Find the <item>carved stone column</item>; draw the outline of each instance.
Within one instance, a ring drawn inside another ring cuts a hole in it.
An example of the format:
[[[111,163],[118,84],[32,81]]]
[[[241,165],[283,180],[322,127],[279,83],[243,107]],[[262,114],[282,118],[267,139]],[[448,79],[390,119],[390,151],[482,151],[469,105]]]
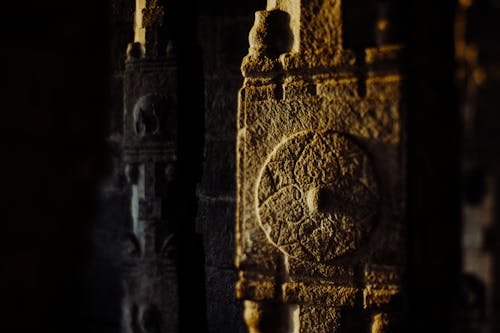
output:
[[[157,0],[137,1],[135,29],[136,33],[135,42],[129,45],[124,80],[124,119],[123,156],[126,167],[126,172],[131,189],[130,209],[131,213],[130,235],[125,245],[124,260],[124,289],[125,295],[122,308],[123,316],[122,323],[124,332],[178,332],[178,287],[176,263],[175,228],[171,210],[172,205],[170,201],[177,160],[177,65],[168,43],[160,38],[164,30],[164,19],[165,11],[163,5]]]
[[[243,59],[242,72],[245,80],[239,96],[237,159],[237,242],[236,265],[239,270],[239,281],[236,288],[237,297],[245,302],[244,317],[250,332],[356,332],[360,331],[387,332],[399,317],[404,259],[404,153],[400,99],[401,79],[398,68],[400,46],[387,44],[367,49],[362,55],[343,49],[342,40],[341,0],[269,0],[266,10],[257,12],[249,40],[249,54]]]

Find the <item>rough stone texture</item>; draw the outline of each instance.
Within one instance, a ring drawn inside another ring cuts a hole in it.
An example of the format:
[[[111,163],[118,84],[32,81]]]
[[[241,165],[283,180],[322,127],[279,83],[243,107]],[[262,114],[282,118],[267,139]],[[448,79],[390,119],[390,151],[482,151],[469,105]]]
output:
[[[204,157],[202,178],[198,188],[198,201],[197,230],[203,234],[205,256],[207,317],[208,331],[216,333],[225,332],[245,332],[241,303],[233,297],[237,275],[234,265],[235,242],[234,237],[235,195],[235,167],[237,93],[243,81],[240,74],[241,59],[248,49],[247,36],[252,24],[252,10],[245,14],[233,14],[230,10],[229,14],[204,16],[199,18],[199,38],[204,60],[205,114],[205,130]]]
[[[179,332],[179,296],[177,262],[176,229],[174,190],[174,180],[177,174],[178,102],[178,71],[174,55],[165,48],[159,49],[167,44],[159,36],[164,27],[165,8],[157,0],[146,2],[144,8],[135,8],[142,16],[145,40],[141,43],[137,42],[129,44],[124,74],[124,102],[122,148],[123,159],[130,195],[128,208],[130,217],[127,236],[123,242],[123,258],[122,271],[124,294],[122,302],[122,333],[151,332]],[[140,48],[145,52],[136,52]]]
[[[234,239],[234,226],[226,221],[234,221],[235,215],[234,208],[235,204],[235,200],[224,200],[224,198],[210,198],[199,196],[200,204],[198,214],[198,222],[205,222],[210,221],[210,224],[206,223],[202,224],[202,232],[204,236],[204,241],[205,255],[207,267],[218,267],[222,269],[232,269],[234,262],[234,254],[227,250],[235,248]],[[208,285],[213,287],[213,284]]]
[[[233,268],[225,269],[215,266],[207,266],[205,271],[206,275],[207,290],[206,299],[208,305],[207,309],[208,327],[208,332],[228,332],[243,333],[247,332],[242,319],[242,307],[240,301],[234,297],[234,284],[237,278],[237,273]]]
[[[125,295],[122,309],[123,321],[123,332],[135,332],[138,326],[142,330],[157,332],[177,332],[177,306],[178,299],[176,265],[176,250],[174,238],[172,217],[167,199],[172,195],[171,188],[175,173],[175,122],[174,118],[176,110],[174,89],[154,81],[153,78],[168,77],[174,81],[176,77],[175,68],[166,69],[156,64],[143,72],[131,63],[125,74],[126,92],[124,155],[127,176],[131,189],[130,209],[131,221],[128,238],[124,244],[124,273]],[[145,80],[147,84],[141,85]]]
[[[303,131],[285,140],[271,154],[265,163],[257,180],[258,212],[259,223],[269,240],[288,255],[305,260],[327,261],[356,250],[372,229],[373,217],[377,212],[378,190],[372,167],[365,153],[347,137],[328,131]]]
[[[405,174],[403,162],[401,99],[401,80],[398,68],[399,45],[382,45],[364,50],[366,68],[362,68],[354,51],[343,50],[342,35],[341,2],[334,0],[296,1],[291,2],[269,1],[266,11],[257,11],[254,25],[249,34],[249,54],[243,59],[242,70],[245,80],[239,95],[237,158],[237,235],[236,264],[241,272],[237,290],[238,298],[250,301],[245,312],[257,312],[258,319],[246,320],[251,332],[271,332],[271,326],[266,326],[266,317],[276,310],[269,302],[280,304],[274,307],[298,306],[298,318],[294,311],[286,311],[274,332],[285,332],[291,321],[302,332],[334,332],[351,327],[353,322],[367,330],[372,325],[374,331],[387,330],[389,325],[372,324],[371,311],[392,306],[401,293],[401,271],[404,264],[403,187]],[[331,269],[354,274],[349,277],[326,273]],[[394,319],[398,311],[388,311]],[[324,275],[314,274],[317,269]],[[368,311],[357,310],[364,306]]]
[[[298,320],[300,321],[300,325],[299,332],[302,333],[316,332],[323,333],[327,333],[340,332],[341,326],[341,315],[340,310],[333,308],[323,307],[319,307],[301,306]],[[322,320],[318,320],[319,317]]]

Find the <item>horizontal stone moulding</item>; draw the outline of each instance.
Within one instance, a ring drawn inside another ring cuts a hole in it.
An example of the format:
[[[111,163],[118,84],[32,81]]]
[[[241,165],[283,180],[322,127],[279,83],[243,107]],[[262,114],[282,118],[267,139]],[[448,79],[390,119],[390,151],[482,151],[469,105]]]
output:
[[[401,295],[401,291],[399,285],[387,285],[387,286],[376,288],[369,286],[365,287],[363,291],[363,305],[365,309],[370,308],[379,308],[383,305],[391,304],[397,297]]]

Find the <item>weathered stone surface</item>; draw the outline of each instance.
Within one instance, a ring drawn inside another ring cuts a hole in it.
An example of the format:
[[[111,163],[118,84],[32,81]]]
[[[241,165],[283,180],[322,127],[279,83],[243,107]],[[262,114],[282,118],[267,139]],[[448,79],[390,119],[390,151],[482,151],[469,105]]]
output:
[[[356,250],[362,241],[367,237],[373,226],[373,217],[376,213],[378,190],[373,170],[368,157],[352,140],[340,134],[328,131],[304,131],[283,140],[274,150],[265,163],[257,180],[258,184],[258,215],[259,223],[268,238],[281,250],[291,256],[310,261],[327,261]]]
[[[201,186],[204,195],[216,198],[219,196],[231,197],[234,193],[235,183],[234,174],[235,168],[235,160],[234,156],[235,152],[235,142],[223,140],[207,140],[205,146],[205,151],[204,153],[207,157],[204,164],[203,172],[206,176],[202,179]]]
[[[324,333],[335,333],[341,331],[341,325],[342,315],[340,310],[334,308],[322,307],[315,307],[305,306],[300,308],[298,319],[300,328],[298,332],[303,333],[315,332]],[[317,319],[321,318],[321,320]]]
[[[247,38],[248,32],[252,26],[253,10],[245,11],[237,15],[231,10],[226,12],[216,8],[214,2],[209,3],[210,12],[215,11],[216,15],[211,14],[199,18],[198,35],[203,57],[205,117],[203,174],[198,189],[197,231],[203,234],[206,270],[207,310],[208,332],[246,332],[242,314],[242,303],[234,298],[234,291],[237,278],[237,273],[234,268],[235,237],[234,230],[235,199],[236,145],[236,113],[238,100],[237,95],[243,81],[240,72],[241,59],[245,54],[248,48]],[[252,7],[257,8],[256,1],[247,1]],[[240,1],[234,5],[240,8],[244,3]]]
[[[136,9],[136,42],[130,45],[124,74],[124,105],[122,147],[124,166],[130,193],[130,202],[129,206],[130,222],[128,235],[123,244],[123,274],[124,296],[122,304],[122,332],[179,332],[179,294],[177,264],[176,225],[172,208],[178,155],[177,149],[178,133],[178,99],[177,64],[172,54],[165,54],[165,49],[160,50],[161,45],[165,46],[166,40],[158,38],[164,24],[165,9],[157,0],[144,2],[138,1]],[[137,26],[138,20],[142,22],[142,26]]]
[[[299,283],[289,282],[282,285],[283,299],[286,303],[297,304],[306,304],[315,305],[319,307],[334,307],[338,308],[343,307],[352,307],[356,305],[359,291],[356,287],[341,285],[341,286],[331,283],[312,284],[306,283]]]
[[[371,322],[366,313],[358,311],[364,306],[371,309],[389,306],[401,292],[400,268],[404,262],[403,206],[402,121],[400,102],[401,80],[398,70],[399,45],[387,45],[365,50],[367,68],[357,64],[353,52],[342,48],[341,2],[332,0],[297,1],[268,1],[267,11],[256,12],[255,23],[249,34],[250,49],[241,66],[245,80],[239,95],[237,158],[237,236],[236,265],[241,271],[236,296],[246,301],[247,312],[253,314],[247,321],[250,331],[269,332],[265,317],[274,311],[272,301],[276,307],[296,306],[298,312],[290,311],[281,318],[276,332],[284,332],[285,322],[293,322],[300,332],[335,332],[352,327],[369,329]],[[384,320],[377,319],[373,329],[381,331]],[[365,318],[353,326],[356,317]]]
[[[238,90],[242,83],[241,76],[235,76],[232,71],[226,74],[228,75],[211,77],[207,74],[205,93],[205,140],[218,140],[212,144],[224,144],[217,141],[222,140],[230,141],[233,148],[233,155],[230,159],[234,160],[234,150],[236,130],[236,122],[237,94]],[[214,157],[219,155],[211,155],[207,152],[206,157]],[[232,188],[234,191],[234,184]],[[209,147],[208,143],[206,146]]]
[[[209,323],[208,330],[209,333],[230,332],[242,333],[247,332],[242,320],[242,304],[234,296],[234,286],[237,280],[237,273],[232,269],[222,269],[219,267],[214,267],[206,266],[206,276],[207,294],[206,293],[207,304],[211,304],[207,309],[207,319]]]
[[[227,221],[234,221],[234,200],[228,200],[224,198],[213,198],[200,194],[199,199],[198,215],[197,217],[201,230],[199,230],[204,236],[205,262],[206,266],[219,267],[227,269],[233,266],[235,245],[234,234],[234,226]],[[210,224],[202,223],[210,220]]]

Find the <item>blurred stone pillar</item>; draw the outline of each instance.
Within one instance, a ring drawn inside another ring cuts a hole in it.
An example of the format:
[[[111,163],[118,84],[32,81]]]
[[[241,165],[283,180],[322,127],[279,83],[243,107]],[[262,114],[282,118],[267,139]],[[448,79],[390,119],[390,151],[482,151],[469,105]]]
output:
[[[122,331],[127,333],[150,332],[178,332],[178,284],[176,264],[175,228],[172,210],[173,204],[171,197],[176,170],[177,150],[177,66],[171,45],[166,38],[165,6],[160,0],[138,0],[136,4],[135,25],[135,42],[130,44],[127,51],[127,59],[124,77],[124,119],[123,156],[131,192],[130,205],[131,222],[129,237],[125,242],[123,263],[124,295],[122,310]]]
[[[362,55],[342,47],[342,5],[340,0],[269,0],[266,10],[255,13],[255,23],[249,35],[250,49],[242,64],[242,72],[245,80],[239,95],[237,158],[237,238],[236,265],[239,271],[239,281],[236,288],[237,297],[245,302],[244,317],[250,332],[323,332],[358,331],[387,332],[396,327],[401,310],[402,280],[405,253],[404,230],[404,148],[400,94],[402,84],[398,66],[400,45],[384,43],[385,38],[379,38],[381,45],[365,49]]]

